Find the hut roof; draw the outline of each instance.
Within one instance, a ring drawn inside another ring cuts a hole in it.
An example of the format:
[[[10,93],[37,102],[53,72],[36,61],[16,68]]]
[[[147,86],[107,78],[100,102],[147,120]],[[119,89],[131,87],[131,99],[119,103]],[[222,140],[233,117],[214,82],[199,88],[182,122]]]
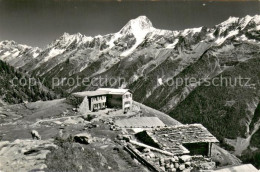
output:
[[[162,149],[176,155],[189,153],[189,152],[185,147],[184,143],[205,143],[218,142],[218,140],[204,127],[200,124],[189,124],[187,125],[179,125],[161,128],[161,127],[150,130],[143,131],[135,135],[139,137],[139,139],[140,139],[147,142],[147,141],[151,144],[156,145]],[[150,139],[147,138],[149,137]]]
[[[158,128],[152,131],[152,136],[156,138],[156,139],[166,143],[167,144],[172,144],[173,142],[182,144],[185,143],[194,143],[209,142],[207,143],[214,142],[218,142],[218,141],[203,125],[199,124],[189,124],[185,125],[179,125],[161,128]]]
[[[134,117],[132,118],[122,119],[114,121],[116,122],[114,123],[120,127],[122,127],[131,128],[129,127],[136,128],[148,128],[161,126],[165,126],[165,124],[157,117]]]
[[[109,95],[110,94],[113,94],[122,95],[126,93],[127,92],[129,92],[129,89],[122,89],[108,88],[100,88],[96,90],[99,91],[107,91]]]
[[[106,91],[101,90],[98,90],[94,91],[89,91],[79,92],[73,93],[74,96],[83,97],[89,96],[87,97],[99,96],[108,94],[108,92]]]

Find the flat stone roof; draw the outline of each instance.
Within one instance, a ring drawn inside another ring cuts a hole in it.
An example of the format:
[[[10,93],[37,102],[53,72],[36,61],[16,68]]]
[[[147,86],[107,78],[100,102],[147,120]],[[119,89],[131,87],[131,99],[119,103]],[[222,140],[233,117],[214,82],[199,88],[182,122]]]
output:
[[[77,92],[72,94],[72,95],[82,97],[84,97],[89,96],[87,97],[99,96],[108,94],[108,92],[106,91],[96,90],[98,91],[91,91]]]
[[[96,90],[99,91],[107,91],[109,95],[110,94],[115,94],[122,95],[126,93],[127,92],[129,92],[129,89],[122,89],[108,88],[100,88]]]
[[[157,117],[132,117],[134,118],[130,118],[117,120],[114,123],[120,127],[131,128],[129,127],[136,128],[148,128],[161,126],[162,127],[166,125]]]
[[[182,144],[189,143],[199,143],[203,142],[214,143],[219,142],[203,125],[199,124],[189,124],[185,125],[179,125],[168,127],[161,128],[157,128],[151,131],[149,131],[154,138],[160,142],[164,142],[165,144],[170,145],[173,143],[178,143]]]
[[[118,95],[122,95],[130,91],[127,89],[123,89],[107,88],[100,88],[95,91],[86,91],[73,93],[72,95],[80,97],[84,97],[89,96],[87,97],[97,96],[111,94]]]

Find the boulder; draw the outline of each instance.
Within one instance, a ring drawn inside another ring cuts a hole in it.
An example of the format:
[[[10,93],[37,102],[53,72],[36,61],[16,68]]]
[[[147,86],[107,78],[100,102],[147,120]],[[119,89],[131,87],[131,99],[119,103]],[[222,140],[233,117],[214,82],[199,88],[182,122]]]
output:
[[[142,152],[147,153],[151,152],[150,151],[150,149],[149,148],[145,148],[145,150],[144,148]]]
[[[155,154],[154,153],[150,153],[149,155],[151,158],[155,158]]]
[[[169,169],[170,168],[170,164],[165,164],[165,169]]]
[[[176,168],[171,168],[167,171],[170,172],[176,172],[177,171]]]
[[[120,134],[118,134],[117,137],[118,140],[123,140],[123,136]]]
[[[159,161],[160,165],[163,166],[164,166],[165,162],[166,161],[162,158],[160,158]]]
[[[146,158],[148,159],[152,158],[148,155],[146,155]]]
[[[93,142],[93,139],[89,133],[81,133],[74,136],[75,143],[76,142],[84,144],[89,144]]]
[[[191,165],[191,162],[185,162],[185,166],[188,167],[192,166]]]
[[[160,167],[161,171],[166,171],[164,167]]]
[[[129,142],[131,140],[131,136],[129,135],[123,135],[123,140],[126,140],[124,141]]]
[[[166,158],[165,160],[165,164],[170,164],[171,163],[171,159],[170,158]]]
[[[176,169],[179,168],[179,163],[175,163],[174,166]]]
[[[216,165],[215,162],[204,162],[199,164],[200,169],[206,170],[210,170],[214,169]]]
[[[170,168],[174,168],[174,164],[170,164]]]
[[[173,163],[178,162],[178,160],[176,160],[173,156],[170,160],[172,164]]]
[[[192,157],[189,155],[184,155],[180,157],[180,162],[186,162],[191,161]]]
[[[38,132],[39,131],[33,130],[32,129],[31,134],[34,141],[34,139],[41,140],[41,137]]]
[[[185,166],[186,165],[182,164],[179,166],[179,170],[183,171],[185,168]]]

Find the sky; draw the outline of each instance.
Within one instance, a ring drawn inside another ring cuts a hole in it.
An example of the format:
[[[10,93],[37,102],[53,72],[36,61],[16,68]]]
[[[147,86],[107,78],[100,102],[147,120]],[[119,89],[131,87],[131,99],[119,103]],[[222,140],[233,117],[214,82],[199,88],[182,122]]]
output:
[[[0,0],[0,41],[5,40],[13,40],[19,43],[43,48],[48,44],[59,37],[65,32],[72,34],[79,33],[89,36],[101,35],[110,33],[114,33],[120,30],[128,21],[141,15],[147,16],[153,24],[153,26],[159,29],[178,30],[189,28],[204,26],[211,27],[229,18],[229,16],[242,17],[249,15],[253,15],[260,14],[260,1],[251,1],[247,2],[243,1],[184,1],[176,0],[172,1],[162,0],[151,1],[147,0],[139,1],[122,1],[120,2],[112,0],[91,1],[89,0]]]

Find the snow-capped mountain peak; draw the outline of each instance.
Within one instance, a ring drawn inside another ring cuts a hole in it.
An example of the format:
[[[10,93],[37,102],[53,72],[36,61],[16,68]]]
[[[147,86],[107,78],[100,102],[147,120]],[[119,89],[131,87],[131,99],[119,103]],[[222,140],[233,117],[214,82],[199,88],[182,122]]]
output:
[[[37,47],[33,47],[21,44],[19,44],[14,41],[5,40],[0,42],[0,60],[4,60],[5,61],[11,65],[16,67],[20,67],[27,63],[33,59],[37,57],[42,50],[41,49]]]
[[[62,36],[54,41],[50,44],[49,45],[48,47],[51,47],[59,45],[60,46],[64,48],[68,47],[70,44],[74,42],[79,43],[84,43],[88,40],[92,39],[92,37],[88,37],[79,33],[74,34],[70,34],[65,32]]]
[[[123,35],[125,35],[129,34],[129,35],[133,34],[136,40],[135,44],[129,49],[121,54],[121,56],[126,56],[132,53],[136,48],[139,44],[143,42],[145,38],[148,33],[153,31],[156,30],[152,25],[151,21],[145,16],[140,16],[135,19],[130,20],[120,31],[119,33]]]
[[[130,20],[120,31],[120,33],[132,32],[134,34],[136,33],[137,34],[143,31],[149,30],[153,28],[151,21],[145,16],[140,16],[135,19]]]
[[[15,41],[11,40],[4,40],[6,41],[1,41],[0,44],[0,48],[11,48],[16,47],[23,50],[26,49],[32,48],[33,47],[21,44],[17,44]]]
[[[225,21],[219,24],[219,26],[227,26],[231,24],[239,21],[239,18],[238,17],[234,17],[232,16],[230,17]]]
[[[242,18],[234,17],[230,17],[225,21],[217,25],[216,26],[220,28],[222,29],[220,30],[224,30],[233,25],[241,26],[240,27],[242,31],[248,24],[249,24],[253,22],[254,23],[257,25],[259,25],[260,23],[260,15],[258,15],[252,16],[248,15]]]

